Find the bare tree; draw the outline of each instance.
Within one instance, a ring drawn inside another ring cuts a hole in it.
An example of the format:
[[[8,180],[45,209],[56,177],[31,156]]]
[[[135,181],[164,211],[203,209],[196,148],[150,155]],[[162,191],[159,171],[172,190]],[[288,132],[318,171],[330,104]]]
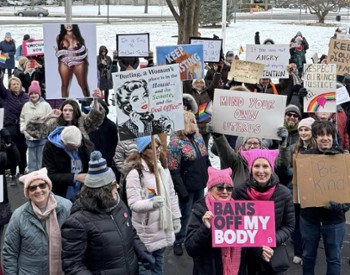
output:
[[[176,10],[171,0],[166,0],[167,3],[178,25],[178,44],[184,44],[188,43],[189,37],[197,35],[199,22],[200,11],[200,7],[202,0],[177,0],[177,5],[178,13]]]
[[[315,14],[317,16],[319,23],[324,23],[325,19],[329,12],[333,11],[335,12],[340,10],[340,8],[346,6],[347,2],[346,0],[300,0],[301,4],[306,6],[311,14]]]

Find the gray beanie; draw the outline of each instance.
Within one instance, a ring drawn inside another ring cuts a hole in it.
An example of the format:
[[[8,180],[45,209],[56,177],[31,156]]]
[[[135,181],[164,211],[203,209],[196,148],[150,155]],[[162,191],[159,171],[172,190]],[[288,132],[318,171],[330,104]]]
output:
[[[286,107],[285,112],[286,115],[288,112],[292,112],[297,114],[299,117],[300,119],[302,116],[301,111],[299,107],[295,105],[291,104],[290,104]]]
[[[99,188],[107,185],[115,181],[116,180],[115,175],[111,168],[107,167],[107,164],[100,151],[93,151],[90,156],[89,167],[88,172],[86,176],[84,184],[88,187],[91,188]]]

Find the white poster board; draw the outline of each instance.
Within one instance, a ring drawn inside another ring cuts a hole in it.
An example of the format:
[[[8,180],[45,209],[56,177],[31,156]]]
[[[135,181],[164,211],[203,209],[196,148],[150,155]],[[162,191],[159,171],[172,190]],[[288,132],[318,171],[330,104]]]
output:
[[[190,37],[190,44],[202,44],[203,46],[203,54],[204,62],[219,62],[220,60],[222,48],[222,39],[201,38],[199,37]]]
[[[348,92],[345,86],[343,86],[337,89],[336,90],[336,105],[341,105],[339,104],[345,103],[350,101],[350,97]]]
[[[224,134],[248,137],[256,137],[280,140],[280,139],[277,135],[277,129],[282,126],[283,126],[286,103],[286,96],[259,93],[232,91],[229,90],[215,89],[213,107],[212,119],[211,121],[215,132]]]
[[[153,67],[130,71],[112,73],[114,89],[116,97],[119,136],[120,140],[125,140],[148,135],[181,130],[184,129],[184,121],[182,95],[182,83],[180,77],[180,71],[177,63],[172,65],[166,65],[158,67]]]
[[[149,33],[141,33],[139,34],[117,34],[116,37],[116,48],[119,57],[148,57],[150,49],[149,44]]]
[[[23,52],[25,56],[33,56],[44,55],[44,40],[42,39],[38,39],[40,40],[35,40],[25,41],[25,39],[22,43]]]
[[[287,65],[289,64],[290,53],[289,52],[289,45],[285,44],[278,44],[270,45],[272,44],[261,45],[257,45],[246,45],[246,60],[258,63],[265,65],[263,77],[261,78],[289,78],[289,74],[287,69]]]

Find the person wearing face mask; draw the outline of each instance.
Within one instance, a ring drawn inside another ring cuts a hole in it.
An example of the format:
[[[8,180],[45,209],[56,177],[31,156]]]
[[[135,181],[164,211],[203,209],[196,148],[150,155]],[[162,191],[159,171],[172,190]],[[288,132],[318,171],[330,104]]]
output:
[[[32,119],[37,119],[47,115],[53,110],[49,104],[41,98],[41,89],[38,81],[32,81],[31,85],[30,85],[28,94],[31,100],[24,104],[21,112],[20,119],[20,129],[21,133],[25,135],[26,141],[28,148],[28,166],[27,168],[28,172],[39,170],[42,166],[42,153],[46,140],[47,139],[43,138],[41,133],[36,133],[34,137],[28,134],[26,130],[28,121]],[[41,131],[42,128],[38,128],[37,131]]]
[[[208,177],[207,170],[210,165],[208,154],[202,135],[198,133],[198,129],[195,116],[192,112],[184,111],[184,119],[185,129],[176,132],[171,135],[168,148],[169,150],[169,169],[171,173],[174,184],[175,190],[178,196],[181,213],[181,230],[176,235],[176,239],[173,248],[175,255],[181,256],[183,252],[182,244],[185,238],[186,228],[188,223],[192,208],[195,202],[204,197],[204,189],[206,185]]]
[[[232,172],[230,168],[219,170],[208,166],[208,179],[207,186],[208,192],[205,197],[194,204],[186,235],[185,246],[188,253],[193,259],[193,275],[210,275],[214,274],[221,275],[231,275],[244,274],[240,267],[241,253],[242,249],[235,247],[228,247],[216,248],[212,247],[212,240],[211,227],[213,215],[213,203],[217,201],[235,201],[232,199],[233,183],[231,176]]]
[[[249,177],[245,182],[235,186],[233,193],[234,200],[256,200],[273,201],[275,206],[276,249],[266,246],[258,248],[246,248],[246,253],[243,262],[245,263],[248,274],[270,275],[271,274],[283,274],[289,268],[286,266],[278,269],[272,265],[273,261],[272,257],[277,250],[286,249],[286,243],[294,230],[295,219],[294,218],[294,209],[292,196],[288,188],[281,184],[278,178],[274,172],[275,161],[279,153],[279,150],[254,149],[240,152],[249,166]],[[288,263],[288,258],[286,253],[286,260]]]

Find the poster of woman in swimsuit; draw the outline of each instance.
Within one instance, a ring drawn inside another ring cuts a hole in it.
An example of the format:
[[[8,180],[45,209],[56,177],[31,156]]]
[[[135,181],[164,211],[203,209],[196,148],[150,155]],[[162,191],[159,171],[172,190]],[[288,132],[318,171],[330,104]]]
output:
[[[96,24],[69,24],[71,23],[61,24],[54,23],[52,24],[44,24],[45,66],[46,90],[48,99],[67,98],[76,98],[91,97],[90,91],[94,90],[97,86],[96,41]]]

